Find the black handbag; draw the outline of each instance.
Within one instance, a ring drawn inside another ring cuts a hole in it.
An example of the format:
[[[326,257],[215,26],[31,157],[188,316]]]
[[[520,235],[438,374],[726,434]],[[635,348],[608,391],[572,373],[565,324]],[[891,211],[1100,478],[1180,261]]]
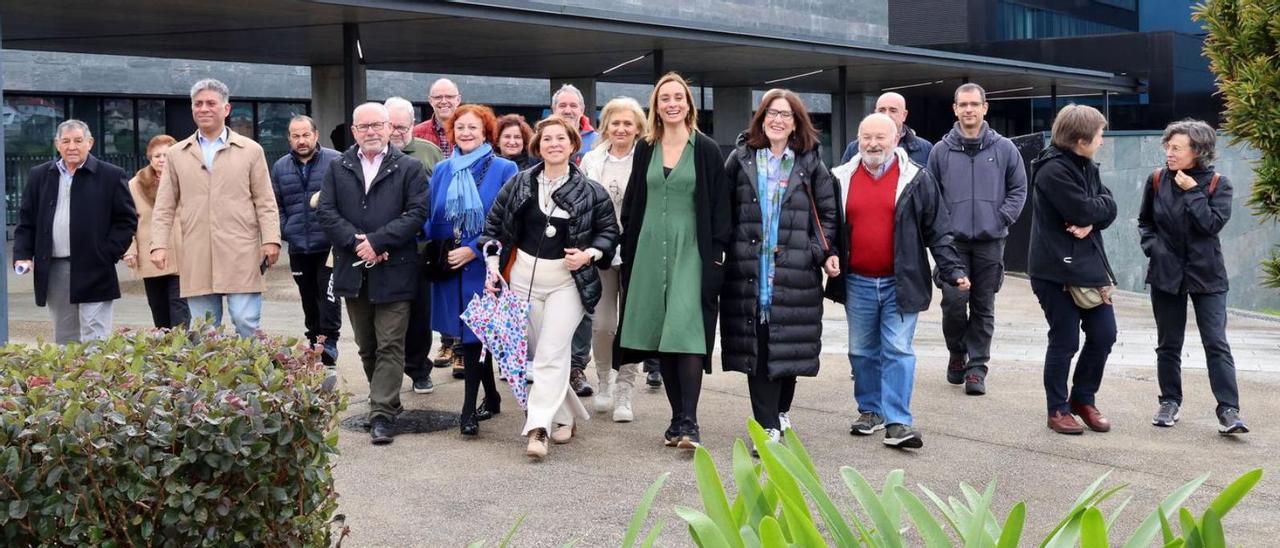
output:
[[[439,281],[447,279],[458,274],[459,270],[451,268],[448,263],[448,253],[460,246],[460,240],[453,238],[447,239],[433,239],[426,242],[420,252],[422,276],[431,281]]]

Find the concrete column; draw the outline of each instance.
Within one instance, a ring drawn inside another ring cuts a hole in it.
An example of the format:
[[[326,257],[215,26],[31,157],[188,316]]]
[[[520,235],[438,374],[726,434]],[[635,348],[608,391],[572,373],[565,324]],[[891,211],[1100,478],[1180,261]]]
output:
[[[584,103],[584,114],[590,119],[594,128],[597,122],[597,117],[596,110],[597,106],[596,97],[596,79],[592,78],[572,78],[568,79],[551,79],[546,103],[550,108],[551,104],[551,99],[554,95],[563,85],[568,84],[572,85],[579,89],[583,95]]]
[[[312,91],[311,116],[317,124],[322,144],[333,147],[337,146],[330,141],[330,133],[337,125],[347,123],[351,113],[346,104],[358,105],[366,100],[366,72],[363,64],[357,64],[353,76],[356,92],[351,101],[347,100],[344,81],[345,72],[343,65],[320,65],[311,67],[311,87]],[[351,135],[348,127],[344,134],[349,143]]]
[[[753,113],[753,96],[751,87],[718,87],[713,90],[714,107],[713,114],[714,118],[713,137],[717,143],[723,146],[733,146],[736,142],[737,137],[746,130]]]
[[[8,309],[9,294],[7,286],[8,275],[6,271],[0,278],[0,301],[0,345],[8,344],[8,322],[9,318]],[[5,160],[4,132],[0,130],[0,181],[7,181],[4,170]],[[9,269],[11,264],[6,255],[7,242],[0,242],[0,253],[0,267]],[[3,91],[4,87],[3,76],[3,57],[0,55],[0,105],[3,105]],[[0,220],[4,220],[4,232],[8,241],[8,230],[7,207],[4,212],[0,212]]]
[[[841,154],[848,143],[857,137],[857,129],[862,119],[875,111],[875,102],[878,96],[869,94],[855,93],[848,93],[845,98],[844,104],[846,121],[845,130],[846,140],[838,146]],[[837,107],[833,102],[833,111]]]

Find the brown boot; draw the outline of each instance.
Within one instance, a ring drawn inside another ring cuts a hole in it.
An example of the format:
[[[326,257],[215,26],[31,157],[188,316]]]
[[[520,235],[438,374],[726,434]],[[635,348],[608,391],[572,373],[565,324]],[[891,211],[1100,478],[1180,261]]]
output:
[[[1081,421],[1091,430],[1097,432],[1108,432],[1111,428],[1111,423],[1094,405],[1080,404],[1072,401],[1070,404],[1071,413],[1080,417]]]
[[[1074,416],[1068,413],[1058,412],[1054,412],[1049,415],[1047,424],[1050,429],[1060,434],[1077,435],[1082,434],[1084,429]]]
[[[547,431],[541,427],[529,432],[526,453],[528,457],[535,461],[540,460],[546,457],[548,452]]]

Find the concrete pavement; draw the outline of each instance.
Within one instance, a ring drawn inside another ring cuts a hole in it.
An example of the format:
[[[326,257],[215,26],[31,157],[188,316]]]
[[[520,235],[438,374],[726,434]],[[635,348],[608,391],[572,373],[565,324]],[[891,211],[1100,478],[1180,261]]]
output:
[[[945,356],[937,301],[921,316],[915,344],[919,355],[913,410],[926,447],[910,453],[883,448],[879,437],[855,438],[847,433],[856,412],[851,396],[842,309],[830,304],[825,315],[823,368],[818,378],[800,380],[792,417],[835,500],[849,506],[854,500],[837,476],[839,466],[853,465],[877,485],[889,469],[906,469],[908,485],[924,484],[940,494],[959,496],[959,481],[980,485],[998,477],[995,512],[1002,516],[1018,500],[1029,504],[1025,544],[1039,542],[1092,479],[1112,469],[1112,483],[1128,483],[1133,500],[1117,525],[1127,535],[1167,492],[1206,471],[1213,475],[1189,505],[1199,513],[1216,492],[1245,470],[1261,466],[1268,471],[1261,484],[1223,522],[1232,546],[1271,546],[1280,513],[1280,432],[1273,419],[1280,415],[1280,322],[1233,313],[1228,334],[1236,356],[1244,415],[1254,432],[1230,439],[1216,434],[1212,400],[1193,322],[1189,326],[1185,355],[1183,420],[1173,429],[1157,429],[1148,423],[1155,410],[1154,324],[1144,295],[1121,295],[1116,304],[1120,334],[1097,402],[1116,425],[1111,433],[1070,437],[1054,434],[1045,427],[1040,368],[1047,328],[1027,281],[1010,276],[997,300],[997,326],[989,396],[968,397],[944,380]],[[553,446],[547,461],[531,465],[523,454],[522,415],[508,394],[501,415],[482,424],[479,439],[464,440],[454,430],[401,436],[390,447],[371,447],[365,435],[343,430],[336,476],[341,510],[353,532],[346,546],[460,546],[483,538],[496,543],[522,514],[526,521],[514,540],[515,546],[553,546],[579,539],[582,546],[616,545],[644,488],[663,472],[672,472],[651,516],[668,522],[659,543],[667,547],[689,545],[683,524],[671,509],[676,505],[701,507],[689,457],[659,442],[669,414],[664,392],[641,389],[635,401],[636,422],[619,425],[596,415],[569,445]],[[744,377],[719,371],[706,378],[699,412],[704,438],[727,484],[732,440],[745,435],[745,420],[751,414]],[[301,335],[301,314],[287,269],[272,268],[262,323],[273,334]],[[29,276],[18,280],[10,274],[11,337],[18,343],[52,336],[47,311],[33,307]],[[459,410],[463,386],[442,369],[436,371],[436,393],[416,396],[405,383],[403,401],[409,409]],[[346,325],[340,362],[343,388],[352,393],[348,416],[365,413],[367,389]],[[115,311],[116,325],[148,326],[150,321],[140,283],[129,281]]]

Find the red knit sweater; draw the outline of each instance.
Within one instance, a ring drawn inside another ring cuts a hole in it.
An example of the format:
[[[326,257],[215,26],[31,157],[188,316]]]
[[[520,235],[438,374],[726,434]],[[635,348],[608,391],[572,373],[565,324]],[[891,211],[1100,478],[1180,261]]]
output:
[[[848,266],[851,272],[862,276],[875,277],[893,276],[894,272],[894,253],[893,242],[896,187],[899,176],[899,162],[894,162],[879,179],[875,179],[865,166],[860,164],[852,176],[848,186],[850,190],[846,202],[846,216],[848,220],[850,249]]]

